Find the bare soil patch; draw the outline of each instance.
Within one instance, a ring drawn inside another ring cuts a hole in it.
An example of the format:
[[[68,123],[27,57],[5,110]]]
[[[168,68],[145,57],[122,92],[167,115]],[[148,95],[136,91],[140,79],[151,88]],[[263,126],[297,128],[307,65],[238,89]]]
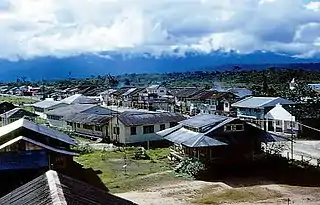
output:
[[[281,204],[288,204],[288,199],[290,204],[308,204],[312,205],[319,204],[320,198],[320,188],[291,186],[274,184],[253,186],[249,187],[240,187],[234,188],[220,182],[188,181],[175,181],[171,183],[167,182],[164,184],[159,184],[142,191],[137,191],[122,193],[117,195],[133,201],[141,205],[164,205],[162,204],[171,205],[197,205],[210,204],[214,205],[221,204],[233,204],[237,205],[260,204],[266,205]]]

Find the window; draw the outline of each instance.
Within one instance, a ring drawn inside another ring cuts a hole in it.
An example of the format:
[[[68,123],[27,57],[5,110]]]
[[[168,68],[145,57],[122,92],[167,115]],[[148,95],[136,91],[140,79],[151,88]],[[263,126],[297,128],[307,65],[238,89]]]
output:
[[[147,126],[143,126],[143,134],[147,134],[154,133],[154,125],[151,125]]]
[[[295,122],[290,121],[290,122],[287,123],[289,128],[293,127],[294,129],[295,125]]]
[[[232,131],[232,126],[231,125],[227,125],[224,127],[224,131]]]
[[[243,131],[244,129],[244,125],[240,124],[234,126],[237,126],[235,127],[236,131]]]
[[[77,128],[80,128],[80,123],[78,123],[76,124]]]
[[[244,125],[242,124],[228,124],[230,125],[225,125],[224,127],[224,131],[228,132],[229,131],[234,131],[232,132],[239,131],[243,131],[244,129]]]
[[[95,131],[100,131],[101,132],[102,131],[102,127],[97,125],[95,127]]]
[[[160,124],[160,130],[165,130],[165,124]]]
[[[54,120],[60,120],[60,117],[58,116],[53,115],[49,115],[48,118]]]
[[[114,127],[113,129],[113,133],[119,135],[120,134],[120,130],[119,127]]]
[[[136,127],[132,127],[130,128],[131,130],[131,135],[136,135],[137,134],[136,129]]]
[[[280,125],[280,120],[276,120],[276,125]]]
[[[225,107],[229,107],[229,103],[226,102],[225,105]]]
[[[175,126],[179,124],[176,122],[170,122],[170,128]]]
[[[84,129],[88,129],[92,130],[93,126],[91,125],[84,124],[83,127]]]

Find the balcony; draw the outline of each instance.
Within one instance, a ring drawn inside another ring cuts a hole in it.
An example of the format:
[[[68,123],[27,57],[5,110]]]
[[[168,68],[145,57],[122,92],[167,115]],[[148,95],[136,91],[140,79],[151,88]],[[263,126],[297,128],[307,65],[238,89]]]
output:
[[[1,152],[0,155],[0,170],[8,170],[27,169],[35,169],[43,167],[46,167],[48,164],[47,156],[45,151],[37,151],[33,150],[35,151],[31,151],[11,152]]]

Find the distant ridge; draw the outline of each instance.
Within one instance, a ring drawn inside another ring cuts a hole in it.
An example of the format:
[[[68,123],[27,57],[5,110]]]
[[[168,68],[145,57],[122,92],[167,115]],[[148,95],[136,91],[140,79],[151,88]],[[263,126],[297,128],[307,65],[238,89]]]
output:
[[[175,55],[171,55],[153,56],[149,54],[128,54],[110,53],[106,52],[99,54],[85,54],[63,58],[49,57],[41,57],[28,60],[20,60],[14,61],[0,60],[0,81],[13,81],[24,76],[30,81],[45,79],[63,79],[68,77],[79,78],[109,74],[116,75],[130,73],[157,73],[180,72],[203,70],[218,70],[222,71],[231,69],[235,66],[239,66],[242,69],[263,69],[271,66],[307,69],[319,69],[320,58],[306,59],[295,58],[288,55],[269,52],[265,52],[259,51],[248,54],[240,54],[234,51],[228,52],[217,51],[208,54],[187,52],[183,56]]]
[[[312,70],[320,70],[320,62],[318,63],[290,63],[274,64],[268,63],[270,64],[232,64],[217,66],[216,69],[219,70],[263,70],[268,68],[285,69],[293,69]]]

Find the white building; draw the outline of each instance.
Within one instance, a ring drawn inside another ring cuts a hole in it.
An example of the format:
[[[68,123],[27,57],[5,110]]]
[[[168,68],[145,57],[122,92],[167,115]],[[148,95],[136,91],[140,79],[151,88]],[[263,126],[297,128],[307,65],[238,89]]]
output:
[[[289,88],[290,90],[294,90],[296,88],[297,84],[295,81],[295,78],[293,78],[289,84]]]
[[[150,94],[156,94],[161,97],[167,95],[167,90],[164,86],[156,85],[152,85],[146,88],[146,89],[149,95]]]
[[[265,118],[267,121],[266,126],[266,130],[269,131],[285,133],[291,133],[291,130],[294,134],[295,133],[299,131],[299,126],[294,116],[285,109],[279,104],[277,104],[274,108],[269,111],[265,116]]]
[[[163,140],[163,138],[155,133],[177,125],[178,123],[186,118],[180,114],[174,113],[162,112],[156,113],[144,112],[123,112],[117,116],[113,117],[109,123],[110,136],[110,140],[116,142],[123,144],[138,143],[152,141],[156,141]]]
[[[47,114],[45,113],[51,110],[55,110],[54,109],[62,107],[67,106],[67,104],[59,101],[54,101],[53,99],[49,98],[39,102],[33,104],[32,107],[34,108],[35,114],[40,115],[38,116],[44,119],[47,119]]]
[[[316,91],[320,91],[320,84],[308,84],[308,85],[312,90]]]

